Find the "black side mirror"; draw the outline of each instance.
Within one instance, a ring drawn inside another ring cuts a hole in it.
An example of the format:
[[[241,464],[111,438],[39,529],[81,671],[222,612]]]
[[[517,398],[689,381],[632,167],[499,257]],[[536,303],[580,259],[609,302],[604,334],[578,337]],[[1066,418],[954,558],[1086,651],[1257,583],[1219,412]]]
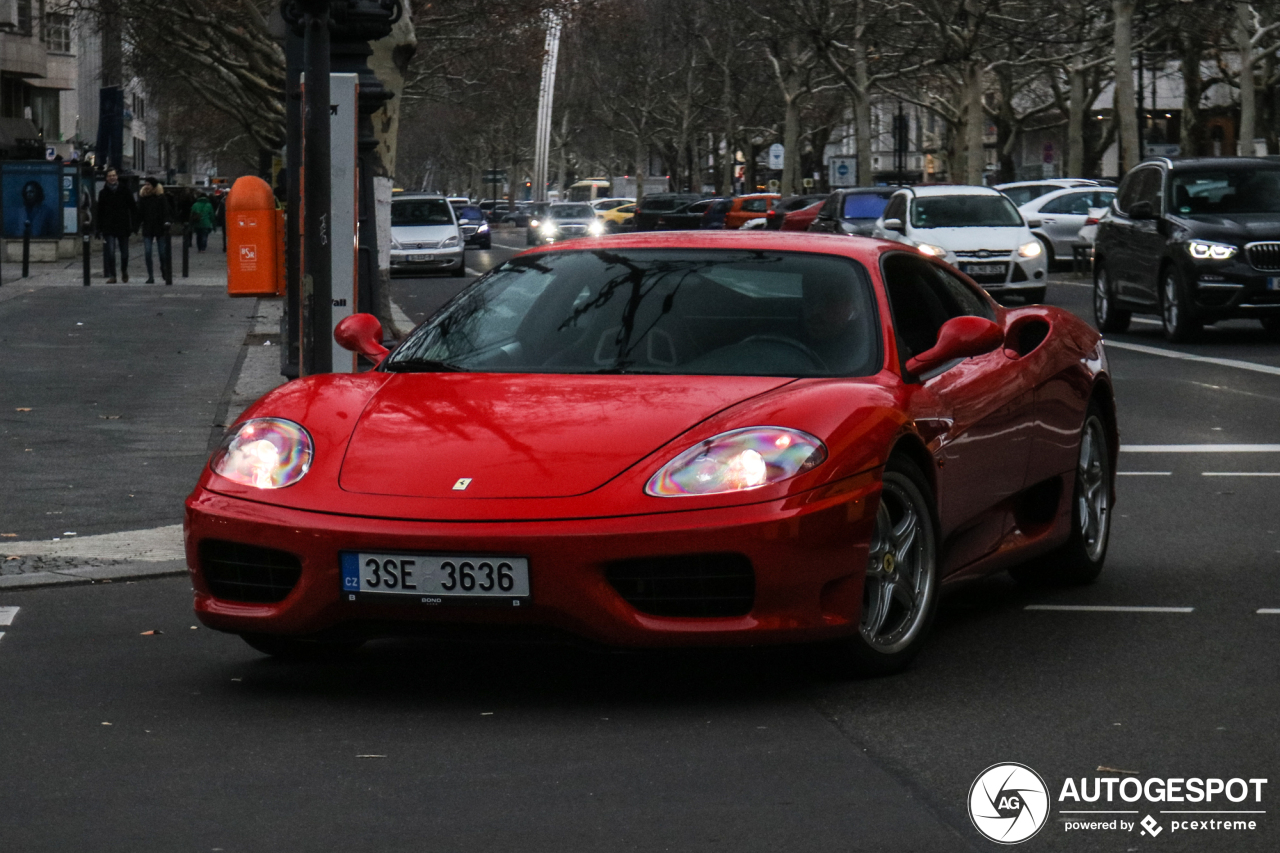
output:
[[[1128,212],[1129,217],[1136,220],[1149,220],[1155,218],[1155,210],[1153,204],[1149,201],[1140,201],[1133,204]]]

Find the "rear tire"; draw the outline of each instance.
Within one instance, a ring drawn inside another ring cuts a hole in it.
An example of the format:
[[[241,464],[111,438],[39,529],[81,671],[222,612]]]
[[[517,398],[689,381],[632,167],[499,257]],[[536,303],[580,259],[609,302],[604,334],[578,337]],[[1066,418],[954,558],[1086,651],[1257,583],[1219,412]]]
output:
[[[278,635],[268,634],[247,633],[240,636],[252,648],[262,653],[282,660],[299,661],[321,660],[334,658],[353,652],[364,644],[363,640],[325,642],[300,639]]]
[[[1115,295],[1108,269],[1104,261],[1100,260],[1095,263],[1093,303],[1096,325],[1102,333],[1122,333],[1130,326],[1132,312],[1115,308]]]
[[[857,633],[836,643],[841,668],[860,676],[888,675],[903,670],[919,652],[927,636],[935,614],[938,595],[938,527],[935,502],[928,482],[918,467],[905,456],[894,456],[887,462],[863,586],[863,600]]]
[[[1082,431],[1072,498],[1071,517],[1071,533],[1066,543],[1045,557],[1010,569],[1011,576],[1018,582],[1031,586],[1062,585],[1083,585],[1093,582],[1102,570],[1108,548],[1112,512],[1113,462],[1101,411],[1096,404],[1090,404]]]

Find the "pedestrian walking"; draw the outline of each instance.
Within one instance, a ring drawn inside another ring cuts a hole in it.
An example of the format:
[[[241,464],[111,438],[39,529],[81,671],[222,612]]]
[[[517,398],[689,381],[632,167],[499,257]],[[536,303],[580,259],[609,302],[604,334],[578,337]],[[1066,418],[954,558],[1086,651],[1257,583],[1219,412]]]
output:
[[[173,216],[169,198],[165,193],[163,187],[155,177],[147,177],[140,190],[138,203],[144,247],[145,260],[148,276],[147,283],[155,283],[152,255],[152,247],[155,242],[162,277],[166,284],[172,284],[172,270],[169,231]]]
[[[119,182],[118,171],[108,167],[106,174],[106,182],[98,197],[95,229],[104,242],[104,273],[107,283],[116,283],[116,266],[115,257],[117,250],[120,257],[120,272],[123,282],[128,282],[128,243],[130,235],[134,232],[138,218],[137,204],[131,192]]]
[[[214,226],[214,210],[206,195],[201,193],[197,198],[191,209],[191,222],[196,235],[197,248],[198,252],[203,252],[207,249],[208,236]]]

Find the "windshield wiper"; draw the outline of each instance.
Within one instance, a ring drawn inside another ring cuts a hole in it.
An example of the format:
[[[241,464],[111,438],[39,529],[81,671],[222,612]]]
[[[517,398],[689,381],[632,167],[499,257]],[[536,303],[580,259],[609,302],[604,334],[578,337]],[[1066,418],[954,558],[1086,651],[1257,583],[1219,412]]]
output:
[[[408,358],[403,360],[399,360],[385,364],[384,368],[390,372],[467,372],[467,369],[451,363],[437,360]]]

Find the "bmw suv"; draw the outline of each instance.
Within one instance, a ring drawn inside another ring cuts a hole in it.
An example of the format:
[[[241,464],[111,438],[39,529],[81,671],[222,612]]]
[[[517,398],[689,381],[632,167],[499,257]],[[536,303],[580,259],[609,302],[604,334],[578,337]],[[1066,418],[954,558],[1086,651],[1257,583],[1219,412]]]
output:
[[[1257,158],[1193,158],[1182,160],[1158,158],[1141,163],[1126,175],[1110,208],[1098,224],[1094,264],[1094,311],[1098,327],[1106,333],[1126,330],[1133,313],[1159,315],[1169,341],[1190,340],[1205,324],[1232,318],[1257,318],[1271,332],[1280,332],[1280,162]]]

